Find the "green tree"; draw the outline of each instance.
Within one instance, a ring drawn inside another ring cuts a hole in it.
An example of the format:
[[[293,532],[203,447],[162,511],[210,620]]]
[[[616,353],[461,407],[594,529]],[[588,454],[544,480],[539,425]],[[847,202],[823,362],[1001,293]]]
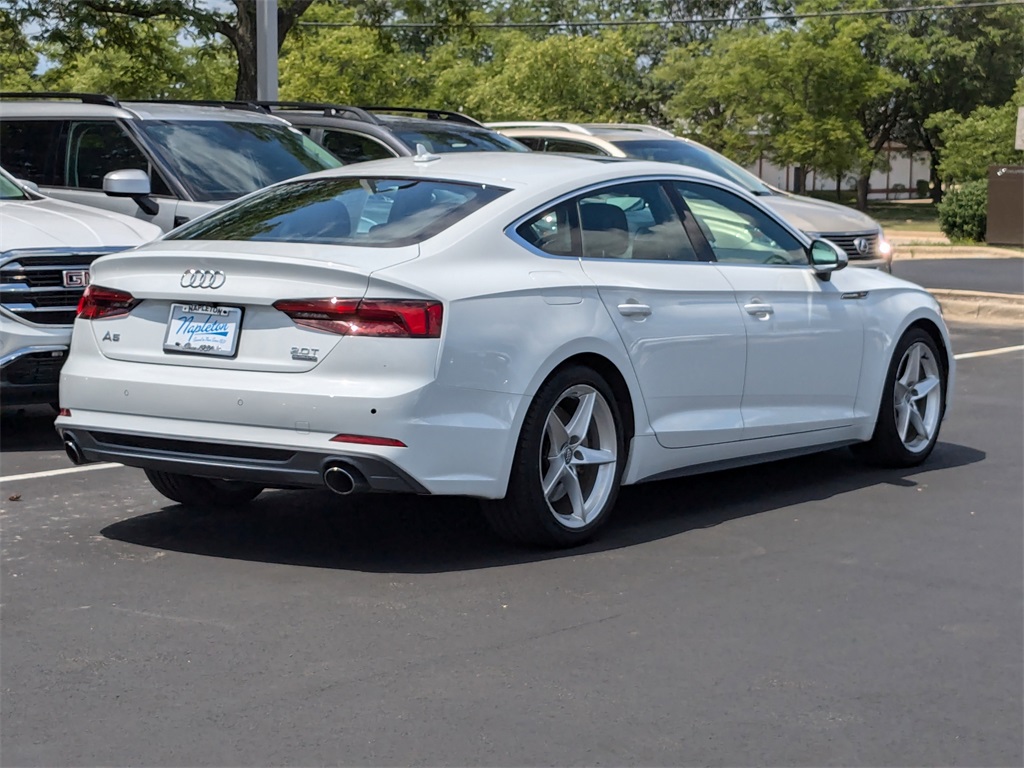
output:
[[[518,119],[582,121],[603,121],[636,119],[638,110],[634,98],[639,88],[640,79],[634,52],[626,45],[619,32],[606,32],[599,36],[575,37],[553,35],[538,41],[517,33],[507,33],[490,64],[482,68],[476,82],[469,86],[464,102],[469,110],[490,120]]]
[[[740,160],[749,160],[764,152],[783,162],[807,170],[814,167],[839,179],[848,171],[871,166],[877,153],[865,131],[863,105],[885,98],[899,83],[899,79],[865,57],[862,50],[863,28],[814,19],[795,28],[764,30],[751,28],[722,33],[709,46],[693,45],[674,51],[652,75],[660,85],[674,89],[664,111],[682,131],[693,134]]]
[[[133,23],[135,43],[129,48],[111,43],[103,47],[88,50],[66,49],[50,46],[47,52],[49,59],[55,63],[40,79],[48,90],[109,93],[124,98],[231,99],[234,93],[235,62],[232,51],[226,46],[182,45],[177,27],[167,22]]]
[[[0,9],[0,91],[25,91],[38,89],[38,84],[34,74],[38,64],[38,56],[25,36],[16,18],[8,11]]]
[[[159,20],[166,21],[179,30],[187,30],[199,40],[212,42],[220,36],[229,42],[236,54],[237,73],[234,96],[239,99],[256,99],[256,18],[257,0],[235,0],[212,3],[205,0],[47,0],[4,0],[13,16],[20,23],[30,21],[38,25],[40,39],[71,55],[109,46],[124,51],[140,51],[138,35],[145,26]],[[278,0],[278,49],[301,15],[310,7],[314,0]]]
[[[1024,6],[958,8],[955,0],[942,0],[949,9],[894,15],[891,20],[905,30],[906,40],[901,49],[902,58],[900,72],[910,84],[903,121],[896,135],[912,149],[923,149],[931,155],[933,199],[941,198],[940,171],[943,121],[929,121],[933,114],[949,112],[965,117],[978,107],[1004,105],[1012,96],[1016,82],[1024,73]]]
[[[931,116],[926,127],[941,136],[943,146],[940,152],[940,174],[943,181],[960,183],[987,178],[988,166],[1002,164],[1024,164],[1024,152],[1014,148],[1018,109],[1024,106],[1024,78],[1018,81],[1015,97],[1002,107],[979,106],[965,118],[950,110]]]
[[[376,31],[363,27],[325,27],[304,28],[285,44],[279,64],[280,94],[283,100],[313,101],[359,105],[388,103],[417,104],[426,96],[426,87],[422,78],[422,59],[419,55],[398,50],[380,38]],[[349,23],[357,18],[352,11],[330,6],[315,6],[307,18],[314,23]]]

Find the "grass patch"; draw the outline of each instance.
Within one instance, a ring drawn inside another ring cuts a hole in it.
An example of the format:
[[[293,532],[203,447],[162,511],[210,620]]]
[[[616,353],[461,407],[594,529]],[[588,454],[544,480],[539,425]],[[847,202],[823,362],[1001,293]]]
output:
[[[936,206],[929,201],[908,203],[894,202],[869,202],[867,213],[878,221],[888,231],[909,231],[941,234]]]
[[[929,200],[912,199],[896,201],[869,201],[867,213],[881,224],[885,230],[941,234],[936,206]],[[837,202],[834,191],[817,190],[807,193],[811,196],[829,202]],[[841,204],[855,208],[856,192],[851,190],[842,190]]]

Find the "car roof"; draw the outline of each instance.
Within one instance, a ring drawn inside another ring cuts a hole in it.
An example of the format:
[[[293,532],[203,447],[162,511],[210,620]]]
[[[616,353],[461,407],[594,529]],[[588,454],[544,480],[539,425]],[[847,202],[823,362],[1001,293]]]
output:
[[[647,176],[679,176],[711,181],[740,189],[718,176],[696,169],[675,164],[598,156],[535,152],[510,153],[485,151],[450,153],[430,156],[429,160],[406,157],[369,161],[320,172],[299,178],[319,178],[359,176],[368,177],[418,178],[488,184],[538,192],[566,186],[578,186],[626,177]]]
[[[285,125],[286,121],[258,110],[230,108],[225,106],[202,105],[168,102],[134,102],[130,101],[108,104],[85,102],[79,99],[42,99],[36,100],[25,98],[5,99],[0,104],[0,114],[7,117],[54,119],[59,118],[99,118],[135,120],[206,120],[224,122],[246,122]]]
[[[389,130],[428,130],[449,129],[455,132],[492,134],[497,132],[492,129],[453,120],[420,118],[397,115],[374,113],[374,117],[378,122],[373,123],[340,114],[325,114],[321,111],[287,109],[289,110],[273,110],[273,114],[296,124],[305,124],[325,126],[335,125],[364,130],[375,128]]]

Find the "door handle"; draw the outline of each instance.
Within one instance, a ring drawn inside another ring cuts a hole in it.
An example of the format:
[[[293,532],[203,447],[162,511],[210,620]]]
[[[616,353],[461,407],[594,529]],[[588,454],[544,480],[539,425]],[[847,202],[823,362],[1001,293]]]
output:
[[[750,303],[744,305],[744,310],[748,313],[761,319],[767,319],[774,311],[772,305],[754,300]]]
[[[650,305],[628,302],[629,303],[619,304],[617,308],[621,315],[628,317],[646,317],[650,315],[652,311]]]

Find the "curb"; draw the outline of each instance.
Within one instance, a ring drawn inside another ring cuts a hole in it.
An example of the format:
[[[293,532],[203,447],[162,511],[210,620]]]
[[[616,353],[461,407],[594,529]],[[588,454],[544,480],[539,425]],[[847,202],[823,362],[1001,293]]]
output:
[[[945,321],[1007,326],[1024,326],[1024,295],[982,292],[947,289],[926,289],[939,301]]]

